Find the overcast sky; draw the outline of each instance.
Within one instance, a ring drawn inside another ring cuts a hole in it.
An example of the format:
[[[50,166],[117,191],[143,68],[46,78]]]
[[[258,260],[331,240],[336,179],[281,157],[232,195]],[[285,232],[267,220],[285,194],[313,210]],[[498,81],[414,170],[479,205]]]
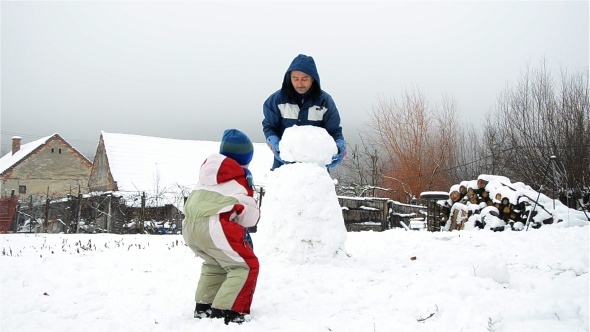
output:
[[[299,53],[314,56],[323,88],[332,95],[340,111],[345,138],[350,142],[358,141],[359,129],[368,122],[370,113],[382,97],[398,96],[409,86],[416,85],[425,93],[430,103],[437,104],[443,93],[454,98],[464,122],[483,124],[483,119],[507,85],[514,84],[527,65],[536,67],[544,58],[550,70],[558,74],[561,67],[572,71],[587,70],[589,59],[589,1],[531,2],[512,1],[492,2],[461,2],[279,1],[203,1],[181,2],[171,1],[23,2],[1,1],[1,143],[3,154],[10,150],[11,136],[20,135],[25,143],[56,132],[86,155],[93,155],[101,131],[196,140],[219,140],[224,129],[234,127],[243,130],[256,142],[262,142],[262,104],[269,95],[280,88],[283,76],[292,59]]]

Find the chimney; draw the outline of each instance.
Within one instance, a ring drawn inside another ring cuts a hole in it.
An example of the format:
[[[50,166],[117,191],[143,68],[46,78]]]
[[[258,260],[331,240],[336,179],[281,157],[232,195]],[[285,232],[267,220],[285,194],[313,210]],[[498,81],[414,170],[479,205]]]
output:
[[[21,141],[21,137],[15,136],[13,137],[12,138],[12,153],[13,155],[20,150]]]

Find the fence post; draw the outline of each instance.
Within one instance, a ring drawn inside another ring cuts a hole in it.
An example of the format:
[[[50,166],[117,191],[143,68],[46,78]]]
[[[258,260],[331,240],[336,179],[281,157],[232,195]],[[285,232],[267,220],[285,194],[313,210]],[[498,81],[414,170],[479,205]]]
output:
[[[77,224],[76,229],[76,233],[79,233],[80,223],[81,216],[82,202],[82,195],[80,192],[78,195],[78,207],[76,220]]]
[[[107,206],[107,231],[108,233],[112,233],[113,229],[112,225],[111,210],[111,197],[112,197],[109,193],[108,197]]]
[[[66,228],[65,233],[68,234],[71,232],[71,209],[72,205],[71,200],[71,192],[68,196],[67,194],[67,207],[65,212],[66,224]]]
[[[91,220],[92,228],[90,229],[94,232],[96,230],[97,222],[97,217],[98,211],[100,207],[100,204],[91,197],[89,197],[88,200],[88,204],[92,207],[91,214],[89,217]]]
[[[29,232],[32,232],[32,224],[34,220],[31,219],[34,219],[33,214],[33,195],[31,195],[29,201],[30,199],[29,207],[30,211]],[[35,224],[36,222],[36,217],[35,219]]]
[[[381,223],[381,231],[386,231],[389,227],[388,228],[389,221],[388,214],[389,216],[388,202],[387,200],[383,200],[381,210],[382,210]]]
[[[45,209],[43,225],[43,233],[47,233],[48,220],[49,216],[49,208],[50,200],[48,196],[46,199],[45,205]]]
[[[12,231],[15,233],[17,233],[20,216],[20,210],[21,206],[20,199],[18,199],[16,208],[15,215],[14,215],[11,227],[11,231]]]
[[[143,234],[144,232],[144,227],[145,209],[145,200],[146,202],[145,192],[143,192],[141,198],[141,203],[140,222],[140,233]]]
[[[47,232],[48,221],[49,213],[49,201],[50,203],[49,194],[49,187],[47,187],[47,191],[44,217],[43,226],[42,232],[45,233]]]

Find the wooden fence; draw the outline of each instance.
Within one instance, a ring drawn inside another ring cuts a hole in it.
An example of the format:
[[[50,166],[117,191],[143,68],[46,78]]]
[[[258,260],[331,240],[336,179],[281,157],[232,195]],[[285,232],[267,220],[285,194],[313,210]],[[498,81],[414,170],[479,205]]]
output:
[[[410,219],[420,217],[426,217],[426,207],[421,205],[415,205],[405,204],[384,198],[350,197],[338,197],[347,231],[364,231],[368,230],[381,231],[397,227],[410,228]]]
[[[16,208],[17,215],[11,231],[46,232],[58,232],[71,233],[86,232],[93,233],[102,232],[123,233],[148,232],[148,230],[132,229],[133,225],[145,225],[144,221],[165,221],[176,226],[176,231],[180,230],[183,215],[172,206],[153,208],[145,207],[142,196],[142,203],[140,207],[129,207],[119,199],[110,195],[90,196],[79,195],[60,200],[48,200],[35,204],[31,199],[23,199]],[[417,205],[405,204],[385,198],[363,197],[338,197],[347,231],[383,231],[393,228],[399,228],[412,229],[412,220],[427,220],[428,231],[440,231],[440,222],[429,214],[436,217],[437,213],[431,213],[431,209],[437,209],[436,205]],[[157,232],[157,225],[149,232]],[[250,232],[255,232],[256,228],[251,228]]]
[[[388,206],[388,199],[376,198],[348,197],[338,197],[339,203],[342,208],[343,217],[347,231],[357,231],[366,230],[383,231],[389,228],[388,223],[389,225],[388,215],[389,211]]]
[[[32,197],[21,199],[16,209],[17,215],[13,218],[15,227],[10,231],[21,232],[75,233],[115,233],[119,234],[134,233],[148,233],[157,234],[165,232],[177,233],[180,229],[183,216],[175,207],[169,204],[164,206],[152,207],[145,206],[145,195],[138,196],[138,206],[128,206],[123,199],[109,194],[91,196],[93,195],[70,196],[62,199],[47,199],[43,201],[34,201]]]

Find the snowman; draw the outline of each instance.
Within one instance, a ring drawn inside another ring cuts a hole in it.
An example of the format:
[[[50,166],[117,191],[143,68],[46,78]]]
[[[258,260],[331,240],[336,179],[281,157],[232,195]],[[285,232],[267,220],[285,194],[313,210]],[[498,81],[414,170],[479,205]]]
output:
[[[346,257],[345,242],[347,235],[341,208],[335,190],[335,183],[326,167],[338,150],[333,139],[324,128],[312,126],[293,126],[285,130],[279,145],[282,159],[287,163],[276,169],[268,175],[265,193],[261,206],[261,218],[258,224],[256,236],[259,247],[266,255],[279,257],[289,262],[298,263],[318,263],[330,261],[337,257]]]

